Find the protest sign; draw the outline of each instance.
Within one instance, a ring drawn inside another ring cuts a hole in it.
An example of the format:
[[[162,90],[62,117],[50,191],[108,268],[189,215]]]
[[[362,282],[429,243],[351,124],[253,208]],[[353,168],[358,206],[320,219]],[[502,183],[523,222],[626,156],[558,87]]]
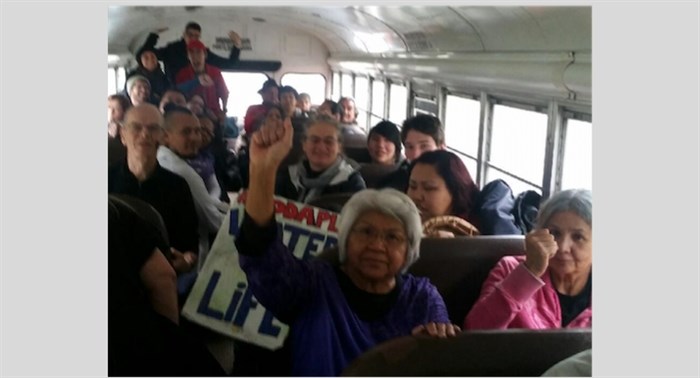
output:
[[[183,316],[194,322],[225,335],[273,350],[281,347],[288,333],[288,326],[275,319],[272,314],[256,301],[247,283],[246,275],[239,266],[238,255],[234,242],[244,215],[245,191],[241,195],[232,197],[232,206],[217,235],[208,256],[182,311]],[[297,258],[307,259],[337,244],[337,232],[336,225],[338,214],[279,197],[275,197],[275,216],[283,235],[283,242]]]

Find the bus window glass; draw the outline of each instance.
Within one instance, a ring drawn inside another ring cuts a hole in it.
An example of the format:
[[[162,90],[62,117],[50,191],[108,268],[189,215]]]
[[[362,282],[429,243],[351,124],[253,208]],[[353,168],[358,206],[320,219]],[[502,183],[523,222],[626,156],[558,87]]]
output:
[[[369,92],[369,88],[368,77],[358,76],[355,79],[355,97],[356,107],[358,111],[357,123],[360,127],[365,128],[367,124],[368,98]]]
[[[545,146],[546,142],[547,118],[546,114],[500,105],[495,105],[493,115],[493,125],[491,145],[490,163],[504,170],[540,186],[543,178]],[[490,179],[489,171],[486,178]],[[512,180],[505,180],[510,184]]]
[[[472,99],[451,95],[447,95],[446,101],[445,118],[445,137],[448,146],[469,155],[473,157],[477,157],[479,140],[480,102]],[[470,171],[474,177],[475,172]]]
[[[108,96],[116,93],[117,92],[116,87],[116,74],[114,69],[112,68],[108,68],[108,74],[107,72],[108,78]]]
[[[407,88],[401,85],[391,84],[390,89],[389,120],[397,124],[402,124],[406,118],[407,110]]]
[[[340,74],[336,72],[333,72],[332,93],[331,98],[336,101],[340,98]]]
[[[341,93],[342,97],[353,97],[353,87],[352,76],[349,74],[343,74],[342,76],[341,87]],[[337,98],[336,101],[338,100]]]
[[[384,103],[385,85],[383,81],[379,80],[374,80],[372,84],[372,105],[371,110],[372,116],[370,122],[371,125],[374,125],[381,121],[384,117]]]
[[[299,93],[309,93],[311,100],[311,104],[316,106],[321,104],[325,98],[326,78],[320,74],[313,74],[305,73],[301,74],[293,73],[287,73],[281,77],[281,84],[284,86],[288,85],[293,87]]]
[[[562,189],[592,189],[592,124],[588,122],[571,119],[567,121],[562,183]]]
[[[242,127],[246,112],[249,106],[262,103],[262,98],[257,92],[268,78],[265,74],[260,73],[221,72],[230,93],[227,104],[228,113],[227,114],[228,117],[237,117],[237,124]]]
[[[123,67],[118,67],[116,71],[116,92],[119,92],[123,90],[125,86],[126,82],[126,75],[125,68]]]

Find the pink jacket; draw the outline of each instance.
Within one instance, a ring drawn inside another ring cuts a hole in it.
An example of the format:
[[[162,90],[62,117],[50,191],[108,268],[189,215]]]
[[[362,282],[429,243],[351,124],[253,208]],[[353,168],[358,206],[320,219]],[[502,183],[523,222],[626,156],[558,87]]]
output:
[[[464,329],[499,329],[516,328],[539,329],[561,328],[561,309],[557,294],[552,284],[548,270],[541,278],[534,276],[524,265],[525,256],[506,256],[500,260],[492,270],[483,285],[480,297],[464,320]],[[567,325],[566,328],[590,328],[592,324],[592,308],[589,306]]]

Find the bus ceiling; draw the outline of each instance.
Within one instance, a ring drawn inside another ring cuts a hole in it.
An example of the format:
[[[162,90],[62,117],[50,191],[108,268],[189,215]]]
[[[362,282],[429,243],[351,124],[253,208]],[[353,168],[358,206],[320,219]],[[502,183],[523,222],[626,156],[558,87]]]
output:
[[[133,52],[142,44],[149,32],[167,27],[160,37],[159,46],[180,38],[186,22],[195,21],[202,25],[202,41],[214,51],[230,49],[226,44],[229,29],[238,32],[244,40],[243,61],[277,61],[289,69],[304,70],[303,60],[324,63],[327,70],[405,77],[428,78],[435,81],[491,90],[513,91],[546,97],[591,102],[591,28],[592,10],[590,6],[348,6],[268,6],[262,7],[240,6],[216,6],[194,7],[172,6],[110,6],[108,21],[108,52],[122,58],[115,65],[133,65]],[[241,70],[256,68],[256,63],[242,63]],[[261,71],[277,71],[268,63]]]

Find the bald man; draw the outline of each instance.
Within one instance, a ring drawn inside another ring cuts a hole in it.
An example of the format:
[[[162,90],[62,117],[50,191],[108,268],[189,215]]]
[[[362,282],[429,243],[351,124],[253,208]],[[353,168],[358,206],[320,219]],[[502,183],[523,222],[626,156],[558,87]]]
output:
[[[198,225],[193,198],[187,183],[183,178],[161,167],[157,159],[158,143],[164,132],[164,120],[158,109],[152,104],[142,104],[131,108],[127,112],[121,125],[120,135],[127,152],[125,161],[110,168],[108,176],[108,189],[109,193],[130,195],[148,202],[159,212],[166,226],[171,250],[168,254],[171,262],[178,273],[190,271],[195,265],[197,259],[198,243]]]
[[[163,167],[183,177],[189,186],[194,201],[195,209],[199,223],[199,262],[198,269],[201,269],[208,253],[210,236],[214,236],[218,231],[229,208],[228,204],[219,200],[219,191],[209,190],[201,176],[189,165],[185,159],[195,157],[201,144],[201,126],[197,117],[187,108],[171,104],[166,107],[164,117],[165,132],[163,140],[164,145],[160,146],[157,153],[157,159]]]

